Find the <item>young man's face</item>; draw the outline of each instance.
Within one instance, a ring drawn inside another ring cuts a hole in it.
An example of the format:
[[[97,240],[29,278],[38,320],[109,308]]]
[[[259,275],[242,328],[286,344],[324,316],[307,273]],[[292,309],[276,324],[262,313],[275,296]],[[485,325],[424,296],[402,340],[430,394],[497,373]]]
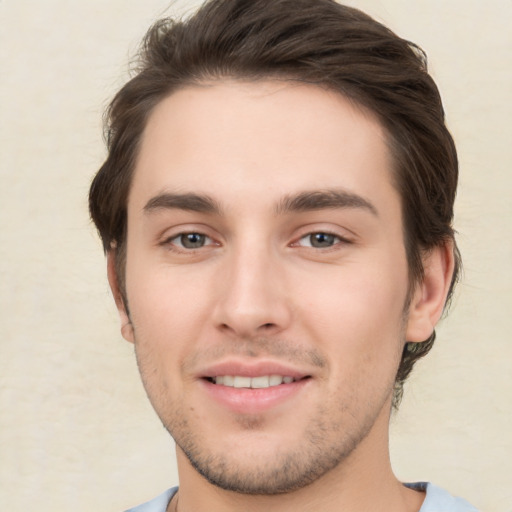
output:
[[[254,83],[220,82],[182,89],[160,103],[150,117],[141,146],[128,203],[126,287],[130,320],[124,316],[123,336],[135,342],[137,358],[145,388],[159,416],[177,442],[180,465],[192,465],[212,482],[235,491],[271,494],[301,487],[356,456],[383,448],[394,381],[406,335],[414,338],[421,329],[407,313],[408,275],[403,238],[400,198],[392,183],[391,161],[383,130],[375,118],[334,93],[311,86],[273,82]]]

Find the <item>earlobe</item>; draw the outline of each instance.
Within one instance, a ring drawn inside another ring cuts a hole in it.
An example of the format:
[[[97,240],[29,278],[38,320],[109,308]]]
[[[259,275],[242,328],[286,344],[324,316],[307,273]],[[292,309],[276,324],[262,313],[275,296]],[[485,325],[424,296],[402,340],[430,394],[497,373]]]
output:
[[[107,259],[107,272],[109,284],[112,292],[119,315],[121,323],[121,333],[124,339],[132,343],[134,342],[134,335],[133,328],[120,288],[116,268],[116,249],[112,249],[108,252]]]
[[[427,340],[433,332],[436,325],[442,314],[450,286],[454,269],[454,250],[452,242],[448,242],[443,245],[433,248],[423,259],[424,275],[421,281],[417,283],[409,308],[409,313],[406,332],[406,340],[412,342],[421,342]]]

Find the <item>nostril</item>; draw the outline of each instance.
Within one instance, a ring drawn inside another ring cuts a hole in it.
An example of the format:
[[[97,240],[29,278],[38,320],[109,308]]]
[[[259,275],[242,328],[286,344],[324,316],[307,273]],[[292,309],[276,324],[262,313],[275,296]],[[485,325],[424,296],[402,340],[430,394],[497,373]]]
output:
[[[220,329],[223,331],[231,331],[232,329],[228,324],[224,323],[223,322],[220,326]]]

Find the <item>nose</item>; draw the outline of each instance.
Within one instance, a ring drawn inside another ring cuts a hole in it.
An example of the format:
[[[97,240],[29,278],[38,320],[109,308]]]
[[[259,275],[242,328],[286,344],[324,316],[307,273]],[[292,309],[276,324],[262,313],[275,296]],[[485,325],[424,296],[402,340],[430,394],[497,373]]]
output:
[[[256,251],[247,250],[239,252],[225,262],[226,270],[218,275],[220,280],[218,300],[215,306],[214,320],[218,329],[241,338],[249,338],[257,336],[276,334],[281,332],[289,326],[292,316],[292,308],[284,270],[279,263],[279,258],[270,256],[269,251],[264,250]]]

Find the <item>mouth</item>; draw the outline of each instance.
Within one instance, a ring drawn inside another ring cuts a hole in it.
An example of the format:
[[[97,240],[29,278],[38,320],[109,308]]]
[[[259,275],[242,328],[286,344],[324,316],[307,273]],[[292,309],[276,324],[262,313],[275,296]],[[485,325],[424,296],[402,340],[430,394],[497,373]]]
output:
[[[285,384],[289,384],[310,378],[310,376],[296,377],[273,374],[271,375],[263,375],[254,377],[239,375],[222,375],[204,378],[209,382],[216,385],[234,388],[259,389],[263,389],[275,387]]]
[[[208,398],[208,402],[232,413],[245,415],[260,414],[291,403],[300,396],[304,397],[314,380],[315,375],[307,370],[295,367],[291,364],[268,360],[250,361],[231,358],[231,359],[215,363],[204,369],[197,376],[203,390]]]

